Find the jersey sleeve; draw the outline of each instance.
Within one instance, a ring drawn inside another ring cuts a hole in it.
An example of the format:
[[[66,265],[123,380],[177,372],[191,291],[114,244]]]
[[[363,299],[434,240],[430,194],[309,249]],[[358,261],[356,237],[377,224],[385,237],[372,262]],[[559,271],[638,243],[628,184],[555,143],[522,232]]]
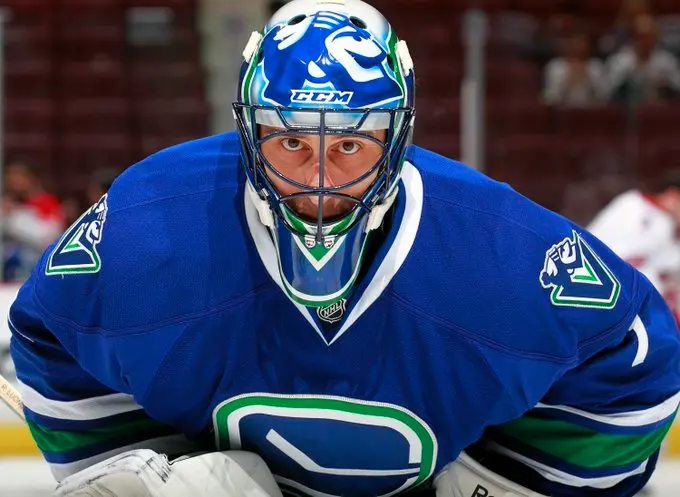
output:
[[[116,245],[115,231],[95,220],[104,220],[108,206],[97,212],[92,209],[71,227],[61,239],[49,248],[10,308],[9,325],[12,333],[10,349],[16,370],[28,425],[35,441],[57,480],[114,455],[136,448],[148,448],[173,456],[192,450],[193,446],[177,429],[152,417],[142,406],[147,385],[130,381],[130,371],[156,367],[182,329],[170,326],[163,331],[168,341],[160,344],[143,334],[121,336],[106,329],[106,313],[112,310],[101,289],[111,283],[108,268],[112,254],[109,244]],[[123,293],[116,293],[115,312],[118,306],[127,307]],[[105,222],[115,224],[115,218]]]

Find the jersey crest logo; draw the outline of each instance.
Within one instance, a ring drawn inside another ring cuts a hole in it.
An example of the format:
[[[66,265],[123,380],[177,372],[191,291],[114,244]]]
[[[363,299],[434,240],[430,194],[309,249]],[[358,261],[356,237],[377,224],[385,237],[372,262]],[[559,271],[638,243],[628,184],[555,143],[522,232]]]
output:
[[[98,273],[101,268],[101,260],[96,247],[101,242],[108,209],[106,194],[100,200],[83,214],[64,234],[50,255],[47,264],[45,272],[48,275],[58,275],[92,273]]]
[[[603,309],[611,309],[615,306],[620,294],[620,283],[612,272],[578,233],[573,230],[573,235],[552,246],[546,253],[544,265],[539,277],[540,283],[544,289],[551,289],[551,301],[553,305],[558,306]]]
[[[317,497],[365,496],[386,497],[403,493],[424,482],[433,474],[437,462],[438,444],[432,429],[416,414],[398,405],[340,397],[316,395],[282,395],[262,393],[250,393],[230,398],[218,405],[212,413],[217,447],[221,450],[230,449],[252,451],[260,455],[267,463],[284,494]]]

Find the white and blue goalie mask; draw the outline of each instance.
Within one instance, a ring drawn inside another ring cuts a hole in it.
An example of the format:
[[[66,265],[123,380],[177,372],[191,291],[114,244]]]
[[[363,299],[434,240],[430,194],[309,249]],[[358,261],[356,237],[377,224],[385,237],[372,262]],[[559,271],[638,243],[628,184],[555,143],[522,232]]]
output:
[[[397,39],[389,23],[376,9],[359,0],[294,0],[283,7],[274,15],[262,33],[253,33],[244,53],[237,101],[233,105],[242,147],[242,159],[248,179],[248,192],[270,234],[276,249],[281,280],[289,297],[299,304],[318,307],[327,306],[345,297],[358,277],[370,233],[381,226],[384,216],[394,202],[405,153],[411,139],[414,116],[414,76],[413,65],[405,43]]]

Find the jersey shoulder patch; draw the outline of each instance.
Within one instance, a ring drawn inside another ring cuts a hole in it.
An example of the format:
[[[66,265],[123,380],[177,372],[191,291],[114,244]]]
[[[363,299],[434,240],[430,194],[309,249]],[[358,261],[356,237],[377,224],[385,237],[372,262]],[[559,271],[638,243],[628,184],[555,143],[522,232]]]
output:
[[[553,305],[557,306],[602,309],[613,309],[616,305],[620,294],[621,286],[620,282],[604,262],[593,250],[590,246],[576,231],[572,231],[572,237],[565,238],[548,249],[545,256],[543,268],[540,273],[539,280],[542,287],[551,290],[550,298]]]
[[[93,273],[99,272],[101,268],[101,260],[96,247],[102,239],[104,226],[108,212],[107,195],[105,194],[99,201],[90,208],[66,231],[50,254],[45,269],[45,275],[59,275]]]

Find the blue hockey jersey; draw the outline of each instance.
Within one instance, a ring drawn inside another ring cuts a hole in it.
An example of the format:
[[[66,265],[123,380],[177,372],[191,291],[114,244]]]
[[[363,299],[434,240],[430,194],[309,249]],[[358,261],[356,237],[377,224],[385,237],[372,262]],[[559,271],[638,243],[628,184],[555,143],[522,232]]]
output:
[[[283,489],[315,496],[388,496],[429,481],[464,449],[489,466],[547,495],[628,496],[648,478],[680,401],[680,338],[672,314],[647,280],[586,231],[500,184],[458,163],[416,147],[411,147],[386,237],[351,294],[331,309],[310,309],[290,302],[281,286],[274,246],[246,192],[236,133],[227,133],[165,149],[127,170],[98,203],[86,212],[45,254],[10,310],[11,346],[30,429],[58,479],[118,452],[145,446],[174,456],[196,447],[253,450],[264,457]]]

